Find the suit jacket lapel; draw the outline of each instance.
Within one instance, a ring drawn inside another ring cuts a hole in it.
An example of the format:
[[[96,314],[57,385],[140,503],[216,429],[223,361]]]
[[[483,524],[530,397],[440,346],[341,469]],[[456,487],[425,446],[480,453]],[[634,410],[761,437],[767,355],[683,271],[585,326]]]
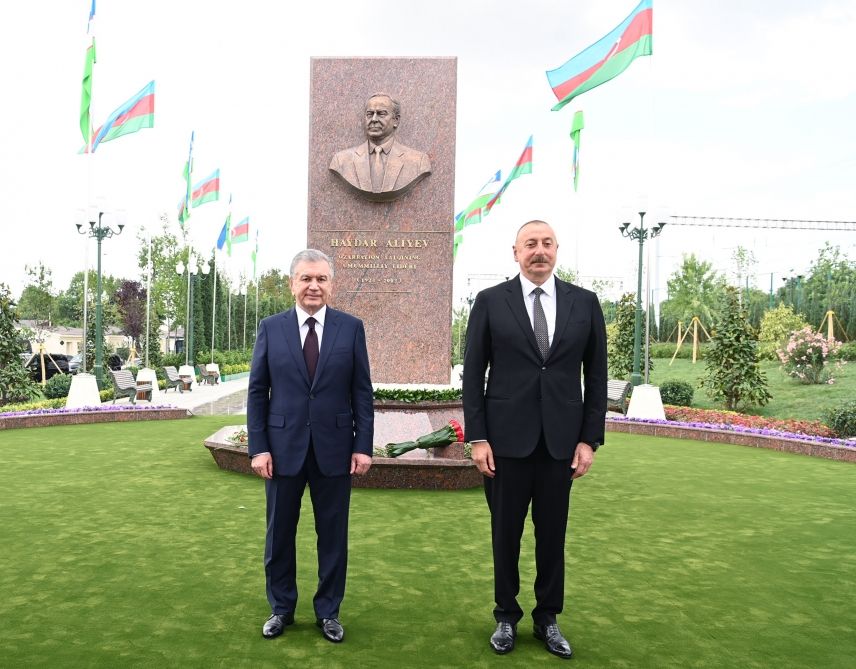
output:
[[[328,307],[326,313],[319,360],[314,379],[313,385],[315,385],[322,374],[340,329],[338,313]]]
[[[534,352],[540,361],[540,353],[529,316],[525,306],[521,283],[518,276],[506,283],[506,289],[507,293],[506,300],[509,306],[509,309],[520,328],[532,347]]]
[[[308,387],[309,385],[309,379],[302,348],[298,322],[296,312],[294,308],[284,313],[281,323],[284,340],[293,358],[295,366],[300,372]]]
[[[555,280],[556,294],[556,319],[553,340],[548,355],[548,359],[557,348],[561,340],[567,325],[574,301],[570,285],[556,278]]]
[[[402,156],[404,152],[394,142],[388,155],[384,173],[382,191],[386,192],[394,189],[394,185],[403,166],[403,161]]]
[[[372,191],[372,185],[368,151],[367,144],[364,144],[355,150],[354,160],[354,164],[359,186],[363,190]]]

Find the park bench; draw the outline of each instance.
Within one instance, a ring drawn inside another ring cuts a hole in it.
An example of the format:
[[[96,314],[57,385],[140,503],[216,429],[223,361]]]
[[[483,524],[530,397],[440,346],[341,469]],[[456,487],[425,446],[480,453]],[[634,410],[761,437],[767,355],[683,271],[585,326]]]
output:
[[[132,404],[135,404],[138,392],[146,393],[149,400],[151,400],[152,388],[152,383],[142,383],[138,385],[132,373],[128,369],[115,371],[110,369],[114,390],[114,396],[113,403],[115,404],[117,397],[124,396],[128,396]]]
[[[201,365],[198,365],[197,368],[199,374],[203,382],[210,385],[214,385],[218,384],[219,380],[219,372],[212,370],[211,371],[207,370],[205,366]]]
[[[623,380],[608,380],[607,387],[607,401],[608,409],[615,409],[624,415],[627,411],[628,397],[632,389],[631,383]]]
[[[184,383],[179,375],[178,370],[173,366],[165,366],[163,367],[166,377],[166,384],[165,393],[170,387],[177,388],[180,393],[183,393],[184,389]]]

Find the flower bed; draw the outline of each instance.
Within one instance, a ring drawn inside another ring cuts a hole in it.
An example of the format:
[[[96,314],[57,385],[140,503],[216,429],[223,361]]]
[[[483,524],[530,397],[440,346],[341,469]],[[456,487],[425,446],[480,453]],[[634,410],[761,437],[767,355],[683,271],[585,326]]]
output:
[[[733,423],[723,422],[728,416],[723,417],[724,412],[711,411],[716,422],[646,419],[631,419],[624,417],[608,417],[606,430],[634,434],[686,439],[758,447],[837,460],[856,462],[856,441],[825,436],[797,433],[771,427],[754,427]],[[811,423],[807,421],[777,421],[781,423]],[[666,412],[668,418],[670,410],[677,407],[669,407]],[[743,418],[761,418],[745,416],[734,414]],[[772,423],[778,422],[767,418]]]
[[[72,409],[60,408],[46,408],[12,412],[0,413],[0,430],[31,427],[41,427],[59,425],[100,423],[107,422],[124,422],[144,420],[166,420],[190,417],[189,411],[169,405],[151,406],[116,405],[99,405]]]

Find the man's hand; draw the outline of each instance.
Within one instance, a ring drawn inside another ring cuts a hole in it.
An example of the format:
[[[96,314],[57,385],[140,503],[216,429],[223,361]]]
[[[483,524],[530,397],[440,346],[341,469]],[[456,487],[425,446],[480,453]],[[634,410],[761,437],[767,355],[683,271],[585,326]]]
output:
[[[476,443],[472,444],[472,458],[478,469],[484,475],[491,478],[495,477],[495,468],[492,450],[488,441],[481,441]]]
[[[273,461],[270,453],[262,453],[253,457],[251,461],[251,465],[254,472],[259,476],[265,479],[271,479],[273,472]]]
[[[363,475],[367,473],[371,467],[372,461],[371,456],[358,453],[352,453],[350,475]]]
[[[576,479],[581,477],[587,473],[591,467],[594,457],[594,452],[588,443],[580,442],[577,446],[571,466],[574,471],[572,478]]]

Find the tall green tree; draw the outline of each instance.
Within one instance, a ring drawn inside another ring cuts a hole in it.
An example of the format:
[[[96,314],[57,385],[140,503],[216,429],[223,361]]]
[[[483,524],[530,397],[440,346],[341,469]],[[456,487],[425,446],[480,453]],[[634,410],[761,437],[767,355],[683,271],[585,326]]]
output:
[[[610,325],[610,335],[607,353],[609,374],[613,378],[630,380],[633,369],[635,334],[636,293],[626,293],[620,299],[616,306],[615,313],[615,319]],[[645,315],[643,311],[642,318],[643,325],[640,356],[640,369],[644,371],[645,365],[644,321]],[[648,363],[649,370],[654,368],[649,354]]]
[[[662,302],[660,307],[661,329],[664,338],[670,338],[680,320],[686,328],[694,317],[698,317],[707,328],[715,320],[717,305],[721,297],[725,283],[724,278],[716,273],[710,262],[701,260],[693,254],[685,255],[680,268],[675,271],[667,281],[668,291],[668,299]]]
[[[18,318],[35,321],[38,328],[46,328],[51,323],[55,300],[52,275],[52,270],[47,267],[40,261],[36,266],[25,265],[25,270],[28,278],[28,282],[23,291],[17,306]]]
[[[24,366],[24,360],[20,354],[24,352],[24,346],[19,332],[16,325],[19,321],[9,288],[4,284],[0,283],[0,405],[13,401],[21,401],[31,399],[38,396],[40,392],[37,384],[33,382]]]
[[[730,410],[766,404],[772,397],[767,388],[766,375],[760,370],[756,340],[745,310],[741,305],[737,289],[728,285],[724,293],[718,319],[715,324],[710,345],[705,355],[706,372],[700,384],[714,401],[721,402]]]
[[[833,311],[836,319],[836,337],[840,339],[856,340],[856,261],[851,260],[837,247],[827,243],[820,251],[804,279],[791,278],[780,293],[789,298],[785,302],[798,307],[797,311],[805,316],[806,320],[815,328],[819,328],[826,317],[827,311]],[[844,327],[844,334],[837,326],[838,322]]]

